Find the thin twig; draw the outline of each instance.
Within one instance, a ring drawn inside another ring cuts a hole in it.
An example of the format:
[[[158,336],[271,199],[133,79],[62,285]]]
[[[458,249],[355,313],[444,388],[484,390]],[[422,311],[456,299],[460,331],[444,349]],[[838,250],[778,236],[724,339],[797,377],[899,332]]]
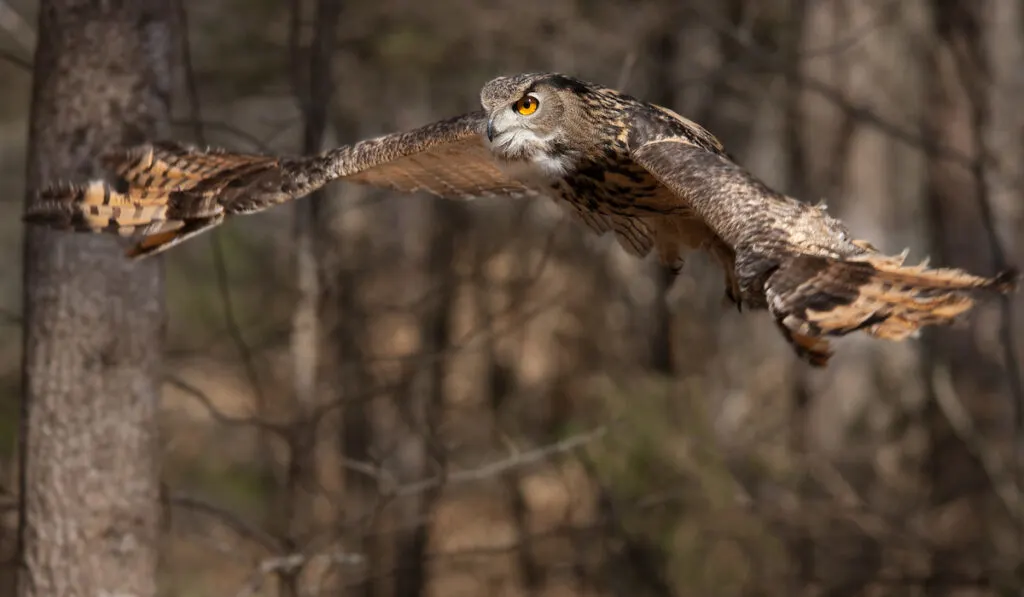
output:
[[[218,290],[222,300],[226,327],[240,357],[259,412],[266,412],[267,402],[258,374],[252,350],[245,340],[237,318],[228,280],[228,273],[222,243],[222,230],[219,226],[209,235]],[[190,48],[190,41],[187,12],[183,0],[174,0],[179,35],[181,42],[181,54],[191,117],[196,142],[205,145],[205,138],[201,113],[201,103]],[[258,428],[283,433],[282,429],[264,421]],[[201,400],[206,396],[201,392],[189,392],[195,397]],[[213,402],[207,401],[210,408]],[[210,412],[215,413],[215,409],[211,408]]]
[[[569,437],[558,442],[538,448],[515,454],[505,459],[493,462],[477,468],[453,472],[399,486],[392,491],[391,495],[398,497],[413,495],[438,487],[443,484],[455,484],[480,481],[498,476],[510,470],[539,462],[557,454],[568,452],[584,446],[607,434],[607,426],[601,426],[591,431]]]
[[[304,568],[314,561],[325,559],[332,565],[347,565],[351,566],[363,564],[365,560],[364,555],[337,550],[330,552],[325,552],[309,555],[302,553],[294,553],[262,559],[255,567],[249,581],[236,593],[236,597],[246,597],[259,594],[262,590],[266,577],[272,574],[283,575],[296,575]],[[313,594],[320,594],[319,591]]]
[[[194,398],[202,404],[210,415],[216,422],[226,426],[245,426],[257,428],[274,433],[282,437],[289,435],[290,426],[272,422],[254,416],[236,417],[226,414],[215,406],[212,399],[202,390],[177,376],[166,375],[165,382],[181,390]]]
[[[35,31],[29,23],[24,19],[4,0],[0,0],[0,30],[6,31],[11,39],[12,39],[26,51],[31,52],[35,50],[37,36]]]
[[[187,10],[184,5],[184,0],[174,0],[173,4],[177,21],[178,35],[181,45],[180,49],[189,107],[190,118],[196,142],[205,145],[200,98],[191,55]]]
[[[221,296],[224,309],[225,322],[229,333],[241,357],[245,371],[258,405],[262,408],[265,402],[251,349],[246,342],[237,319],[228,281],[228,273],[223,251],[220,228],[217,228],[210,236],[218,289]],[[205,145],[200,98],[190,51],[190,40],[187,13],[183,0],[175,0],[174,4],[181,43],[183,70],[189,102],[190,120],[192,124],[196,142]]]
[[[957,393],[948,369],[936,366],[932,374],[932,383],[937,402],[943,414],[960,440],[979,460],[995,492],[1016,525],[1024,525],[1024,498],[1019,487],[1013,479],[1004,460],[997,450],[978,432],[970,415]]]
[[[0,60],[3,60],[20,68],[30,73],[33,71],[33,65],[31,61],[17,56],[13,53],[6,50],[0,49]]]
[[[801,73],[790,61],[785,60],[770,49],[760,45],[750,38],[739,34],[728,24],[701,8],[700,3],[694,3],[690,9],[712,30],[736,42],[752,62],[783,76],[795,84],[827,100],[834,106],[860,122],[870,125],[890,137],[922,150],[928,155],[945,159],[968,168],[972,167],[977,158],[951,147],[931,140],[926,135],[906,129],[901,125],[885,118],[869,108],[850,101],[841,90]],[[985,163],[994,166],[994,171],[1015,186],[1020,186],[1024,178],[1003,172],[1003,165],[991,154],[983,151],[981,158]]]
[[[275,554],[280,553],[284,548],[279,540],[266,532],[257,525],[246,520],[227,509],[199,497],[180,492],[174,492],[169,496],[168,501],[172,506],[207,515],[217,520],[240,536],[249,539],[263,547],[267,552]]]
[[[224,255],[221,236],[215,231],[210,237],[213,254],[213,262],[216,274],[217,284],[224,310],[225,324],[238,352],[250,386],[258,407],[262,411],[267,407],[267,401],[259,377],[252,351],[245,339],[237,317],[229,283],[226,262]]]
[[[0,322],[14,327],[19,327],[24,324],[24,319],[22,315],[12,310],[5,308],[0,308]]]

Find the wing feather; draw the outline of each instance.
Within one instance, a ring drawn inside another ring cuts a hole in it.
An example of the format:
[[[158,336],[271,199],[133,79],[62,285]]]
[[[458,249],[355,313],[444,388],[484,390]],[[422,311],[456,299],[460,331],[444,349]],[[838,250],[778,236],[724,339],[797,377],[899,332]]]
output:
[[[991,278],[976,276],[959,269],[904,265],[904,256],[883,255],[864,241],[852,239],[842,223],[828,215],[824,209],[797,201],[773,190],[727,158],[698,147],[684,139],[659,140],[640,145],[633,153],[634,159],[693,209],[736,255],[736,272],[743,303],[758,308],[769,308],[785,338],[802,358],[817,366],[825,365],[832,354],[826,338],[861,331],[882,339],[903,340],[924,326],[949,324],[975,304],[979,291],[1009,293],[1016,287],[1017,273],[1009,270]]]
[[[221,223],[226,215],[256,212],[309,194],[336,179],[409,193],[422,191],[449,198],[536,194],[532,188],[505,175],[495,163],[481,136],[487,121],[483,113],[479,111],[430,124],[407,132],[391,134],[335,148],[315,156],[297,157],[232,152],[221,148],[202,148],[175,142],[152,143],[106,154],[102,161],[119,179],[118,185],[99,180],[80,185],[57,183],[42,190],[27,212],[25,220],[55,228],[116,233],[122,236],[143,237],[129,254],[136,257],[156,254]]]
[[[483,136],[486,120],[485,113],[478,111],[451,119],[440,121],[412,131],[379,137],[329,151],[324,156],[339,169],[338,175],[346,181],[386,188],[407,193],[422,191],[449,198],[466,198],[537,193],[531,187],[504,174],[495,162]]]
[[[166,141],[139,146],[125,150],[113,151],[103,156],[104,165],[131,188],[138,189],[140,193],[156,196],[173,191],[186,191],[211,180],[222,180],[261,170],[271,169],[279,165],[279,158],[272,156],[229,152],[220,148],[201,149],[181,143]]]
[[[693,211],[723,241],[738,251],[745,249],[770,253],[793,247],[805,252],[829,256],[842,256],[862,253],[863,249],[849,242],[846,228],[823,209],[804,203],[775,191],[726,156],[708,151],[695,145],[687,139],[679,137],[654,141],[640,145],[632,153],[634,160],[685,202]]]

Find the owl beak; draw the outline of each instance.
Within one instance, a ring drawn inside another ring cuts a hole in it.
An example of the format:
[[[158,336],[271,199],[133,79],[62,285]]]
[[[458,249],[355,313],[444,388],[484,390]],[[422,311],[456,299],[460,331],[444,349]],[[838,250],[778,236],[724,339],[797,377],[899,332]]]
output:
[[[494,137],[494,121],[491,117],[488,121],[486,129],[486,134],[489,142],[492,142]]]

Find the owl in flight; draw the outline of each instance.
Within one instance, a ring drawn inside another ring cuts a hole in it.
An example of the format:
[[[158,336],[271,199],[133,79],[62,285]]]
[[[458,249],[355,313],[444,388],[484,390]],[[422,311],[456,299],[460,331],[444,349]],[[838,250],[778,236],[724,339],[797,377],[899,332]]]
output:
[[[96,180],[83,185],[57,184],[41,191],[26,213],[26,221],[61,229],[111,233],[139,238],[128,254],[136,258],[156,254],[221,223],[227,216],[255,212],[304,196],[336,179],[406,192],[424,191],[447,198],[523,195],[551,196],[598,234],[612,233],[624,249],[640,258],[655,250],[662,263],[678,272],[686,251],[704,249],[724,268],[726,295],[739,308],[767,309],[798,355],[813,365],[824,366],[831,355],[827,339],[860,330],[879,338],[901,340],[928,324],[946,324],[971,307],[979,291],[1010,292],[1017,284],[1014,270],[987,279],[959,270],[904,264],[903,256],[885,256],[865,241],[853,239],[843,224],[824,210],[774,191],[729,158],[720,142],[702,127],[670,110],[613,90],[560,74],[527,74],[493,79],[480,91],[481,110],[401,133],[387,135],[303,157],[245,154],[173,143],[153,143],[106,155],[103,162],[117,176],[114,184]]]

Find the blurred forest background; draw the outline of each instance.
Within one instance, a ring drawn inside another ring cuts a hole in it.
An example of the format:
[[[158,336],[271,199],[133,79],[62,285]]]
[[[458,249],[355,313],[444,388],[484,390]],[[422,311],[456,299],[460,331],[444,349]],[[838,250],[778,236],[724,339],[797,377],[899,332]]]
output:
[[[563,218],[552,202],[483,200],[459,203],[335,184],[308,200],[243,219],[174,249],[165,258],[167,322],[157,427],[161,514],[153,545],[158,595],[533,596],[1018,595],[1024,584],[1024,476],[1019,344],[1023,325],[1010,317],[1022,298],[984,303],[961,324],[899,345],[850,337],[824,372],[800,365],[764,313],[740,313],[723,305],[721,275],[704,256],[692,258],[671,288],[662,270]],[[414,126],[476,108],[481,84],[499,74],[552,70],[603,83],[674,109],[711,129],[744,166],[778,189],[828,207],[881,249],[988,274],[1024,259],[1024,4],[1019,0],[531,0],[516,1],[175,0],[170,13],[173,100],[167,137],[249,151],[300,153]],[[13,587],[18,511],[18,415],[22,389],[22,224],[38,4],[33,0],[0,0],[0,335],[0,443],[3,478],[5,587]],[[103,496],[80,497],[100,509]]]

